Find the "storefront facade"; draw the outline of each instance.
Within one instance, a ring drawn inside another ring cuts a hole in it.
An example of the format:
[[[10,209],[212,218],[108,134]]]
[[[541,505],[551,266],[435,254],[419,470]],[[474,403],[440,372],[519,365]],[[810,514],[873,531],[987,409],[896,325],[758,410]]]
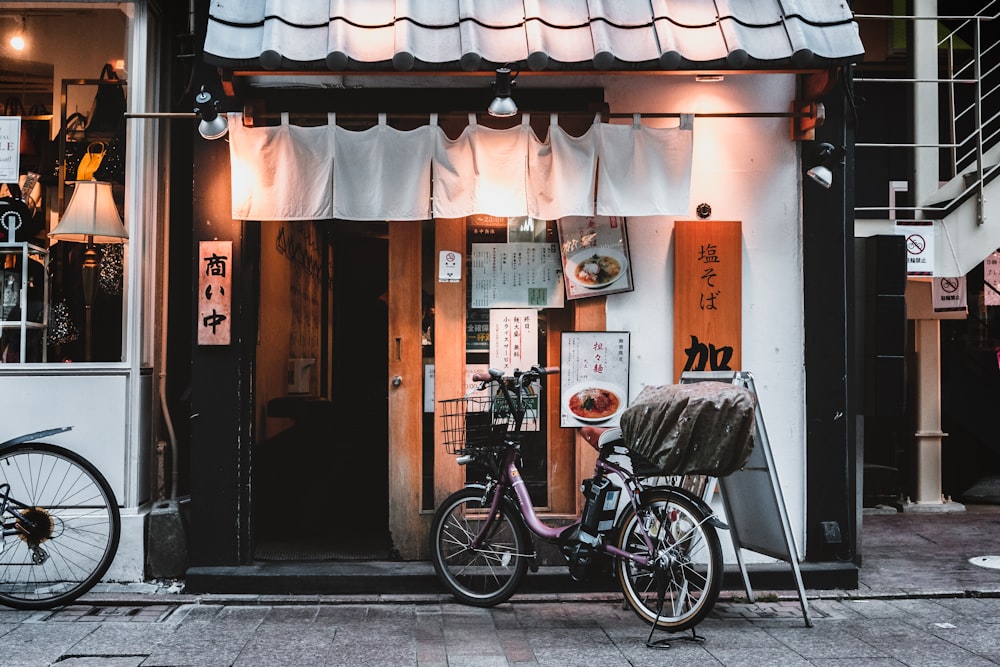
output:
[[[412,3],[345,3],[334,16],[290,6],[265,16],[262,2],[209,8],[204,58],[220,78],[206,82],[230,124],[226,141],[195,141],[192,210],[192,324],[189,573],[272,560],[426,558],[427,525],[436,503],[463,483],[465,472],[442,447],[437,402],[465,394],[470,370],[505,363],[560,365],[564,373],[541,388],[538,427],[526,447],[534,503],[555,521],[572,516],[592,458],[564,398],[602,367],[626,402],[647,386],[676,382],[682,370],[742,369],[754,375],[795,539],[815,580],[849,586],[857,553],[858,489],[853,378],[851,143],[842,71],[863,54],[849,9],[805,7],[787,15],[778,3],[754,15],[717,14],[715,2],[679,11],[629,3],[492,8]],[[826,190],[803,177],[814,145],[822,141],[846,148],[846,164]],[[625,274],[604,287],[580,284],[578,250],[605,248]],[[514,78],[515,117],[492,119],[485,111],[507,75]],[[692,334],[691,313],[726,310],[725,337]],[[608,359],[580,361],[580,349],[618,351]],[[824,539],[821,525],[838,524],[844,540]],[[225,299],[216,280],[219,258],[226,261]],[[513,321],[519,333],[516,355],[508,335]]]
[[[565,367],[541,390],[537,426],[525,446],[534,503],[552,520],[567,520],[579,510],[579,486],[593,463],[565,400],[584,378],[578,351],[600,345],[618,353],[607,367],[625,403],[647,386],[676,382],[682,369],[728,368],[753,372],[794,534],[809,583],[849,585],[857,557],[858,490],[853,375],[852,156],[843,70],[863,54],[849,10],[837,8],[717,13],[716,2],[685,6],[584,2],[488,8],[468,3],[345,3],[314,16],[304,2],[265,13],[263,1],[234,8],[197,0],[182,8],[138,1],[7,3],[1,8],[41,38],[27,54],[2,53],[8,96],[20,95],[26,124],[43,124],[60,158],[21,152],[21,173],[43,172],[38,230],[27,241],[49,258],[42,319],[5,312],[4,331],[45,329],[43,338],[0,365],[9,436],[68,424],[75,427],[56,441],[89,457],[110,480],[122,507],[123,539],[108,579],[127,581],[190,573],[275,560],[423,559],[432,509],[466,477],[442,446],[437,402],[465,394],[470,372],[511,358],[499,341],[512,321],[532,335],[517,360]],[[127,146],[110,181],[126,237],[103,239],[99,288],[88,318],[79,280],[84,244],[53,236],[74,192],[68,146],[114,139]],[[119,135],[68,134],[73,114],[91,115],[96,92],[121,86],[126,94]],[[603,248],[626,270],[609,285],[586,285],[572,277],[588,248]],[[230,132],[222,141],[200,137],[191,101],[202,87],[217,99]],[[803,171],[820,141],[847,148],[829,190],[808,182]],[[164,499],[182,500],[187,555],[161,566],[178,539],[151,519]],[[685,330],[692,311],[716,310],[726,310],[726,341]],[[503,69],[511,70],[516,116],[493,119],[487,112]],[[699,262],[718,242],[727,248],[726,276]],[[103,48],[76,42],[83,21],[108,35]],[[526,252],[535,257],[522,268],[491,268],[492,257],[520,262]],[[823,540],[821,524],[839,525],[843,542]],[[505,279],[532,282],[526,295],[509,291]],[[119,82],[93,82],[108,62]],[[373,139],[375,134],[405,136],[406,145]]]
[[[67,425],[73,430],[46,439],[84,455],[108,478],[121,507],[122,535],[117,557],[106,577],[113,580],[138,581],[145,577],[145,518],[157,494],[157,461],[154,435],[160,414],[155,369],[159,351],[157,294],[161,293],[164,183],[155,166],[163,159],[164,125],[128,122],[126,112],[155,111],[161,103],[158,79],[145,76],[161,69],[163,16],[147,2],[5,2],[0,9],[0,25],[4,38],[0,53],[0,75],[6,116],[19,122],[18,174],[31,214],[29,224],[4,231],[2,244],[10,307],[4,309],[0,385],[6,398],[3,439]],[[83,290],[85,237],[66,235],[59,225],[69,214],[81,163],[88,151],[104,158],[93,175],[113,198],[118,218],[93,238],[99,262],[92,294]],[[9,42],[12,28],[21,32],[22,42]]]

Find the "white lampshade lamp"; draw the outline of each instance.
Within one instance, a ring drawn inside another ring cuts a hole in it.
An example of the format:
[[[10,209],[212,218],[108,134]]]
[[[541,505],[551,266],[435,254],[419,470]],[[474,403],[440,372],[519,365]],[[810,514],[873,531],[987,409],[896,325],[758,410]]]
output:
[[[85,306],[85,360],[91,361],[91,312],[95,297],[99,266],[98,254],[93,244],[124,243],[129,237],[119,215],[113,196],[111,183],[90,180],[71,182],[75,187],[65,212],[56,227],[47,235],[54,240],[87,244],[82,265],[82,283]]]

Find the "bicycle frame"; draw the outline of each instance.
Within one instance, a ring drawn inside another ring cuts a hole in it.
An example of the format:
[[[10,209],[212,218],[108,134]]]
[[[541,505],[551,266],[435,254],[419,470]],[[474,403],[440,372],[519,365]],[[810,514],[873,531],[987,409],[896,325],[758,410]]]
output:
[[[490,514],[472,544],[477,547],[485,536],[489,535],[494,519],[497,515],[501,498],[511,490],[514,492],[521,515],[530,531],[535,535],[549,542],[557,542],[565,531],[580,523],[580,518],[568,526],[550,526],[542,521],[534,509],[526,486],[516,465],[517,444],[510,442],[505,453],[501,479],[497,481],[491,501]],[[633,507],[638,509],[638,484],[631,473],[618,465],[599,458],[595,466],[595,472],[613,474],[621,480]],[[607,543],[601,543],[600,550],[613,556],[624,558],[643,566],[649,565],[649,559],[641,555],[629,553]],[[655,551],[653,542],[643,525],[642,530],[643,539],[651,553]]]
[[[531,533],[546,541],[557,543],[563,533],[580,523],[581,517],[568,526],[550,526],[543,522],[534,509],[525,483],[517,466],[521,426],[525,412],[519,399],[523,387],[519,378],[515,376],[512,390],[504,380],[497,383],[511,413],[515,418],[514,429],[504,441],[504,452],[497,471],[499,479],[494,481],[490,503],[490,513],[472,543],[474,548],[478,547],[490,533],[494,520],[497,516],[502,497],[509,496],[512,490],[522,517]],[[633,508],[639,510],[639,495],[643,487],[630,471],[599,456],[595,465],[595,474],[610,474],[619,478]],[[608,554],[629,560],[643,566],[650,565],[650,558],[627,552],[602,541],[599,549]],[[641,525],[641,533],[650,553],[655,553],[654,544],[645,527]],[[510,397],[513,390],[515,397]]]

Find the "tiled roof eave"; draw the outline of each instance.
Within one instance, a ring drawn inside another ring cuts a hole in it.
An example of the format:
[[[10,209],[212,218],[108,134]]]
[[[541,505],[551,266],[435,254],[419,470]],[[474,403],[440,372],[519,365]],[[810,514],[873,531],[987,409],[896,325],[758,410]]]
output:
[[[736,2],[701,0],[495,0],[335,0],[329,4],[301,0],[212,2],[204,41],[204,62],[231,70],[330,72],[442,72],[489,72],[506,63],[525,72],[638,72],[758,71],[827,69],[861,61],[864,50],[850,6],[845,2],[823,3],[812,0],[759,0]]]
[[[613,74],[618,73],[694,73],[712,71],[739,73],[775,73],[819,71],[861,62],[863,54],[848,59],[842,58],[832,59],[813,56],[808,63],[797,63],[791,58],[770,61],[748,60],[736,68],[724,58],[701,62],[682,61],[673,67],[663,67],[659,61],[636,62],[617,62],[606,68],[596,68],[593,63],[563,63],[550,61],[544,70],[530,70],[525,63],[495,63],[483,61],[478,69],[471,70],[462,66],[461,62],[441,63],[430,63],[414,60],[410,69],[399,69],[390,61],[368,63],[349,60],[344,68],[330,69],[326,61],[295,62],[282,59],[280,67],[265,67],[260,58],[246,59],[231,59],[205,54],[207,64],[244,75],[281,75],[288,74],[321,76],[343,73],[367,73],[443,75],[491,73],[500,65],[508,65],[515,70],[521,69],[521,75],[571,73]]]

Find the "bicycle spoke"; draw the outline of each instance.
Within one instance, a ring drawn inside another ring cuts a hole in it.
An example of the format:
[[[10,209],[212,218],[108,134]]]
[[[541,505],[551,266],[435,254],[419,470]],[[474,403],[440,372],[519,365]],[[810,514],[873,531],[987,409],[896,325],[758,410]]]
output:
[[[18,533],[7,537],[0,558],[0,603],[24,609],[42,609],[68,602],[90,589],[109,567],[118,544],[120,521],[114,495],[99,472],[76,454],[57,446],[38,443],[26,443],[0,452],[0,483],[9,484],[9,502],[4,522],[9,530],[17,528]]]

